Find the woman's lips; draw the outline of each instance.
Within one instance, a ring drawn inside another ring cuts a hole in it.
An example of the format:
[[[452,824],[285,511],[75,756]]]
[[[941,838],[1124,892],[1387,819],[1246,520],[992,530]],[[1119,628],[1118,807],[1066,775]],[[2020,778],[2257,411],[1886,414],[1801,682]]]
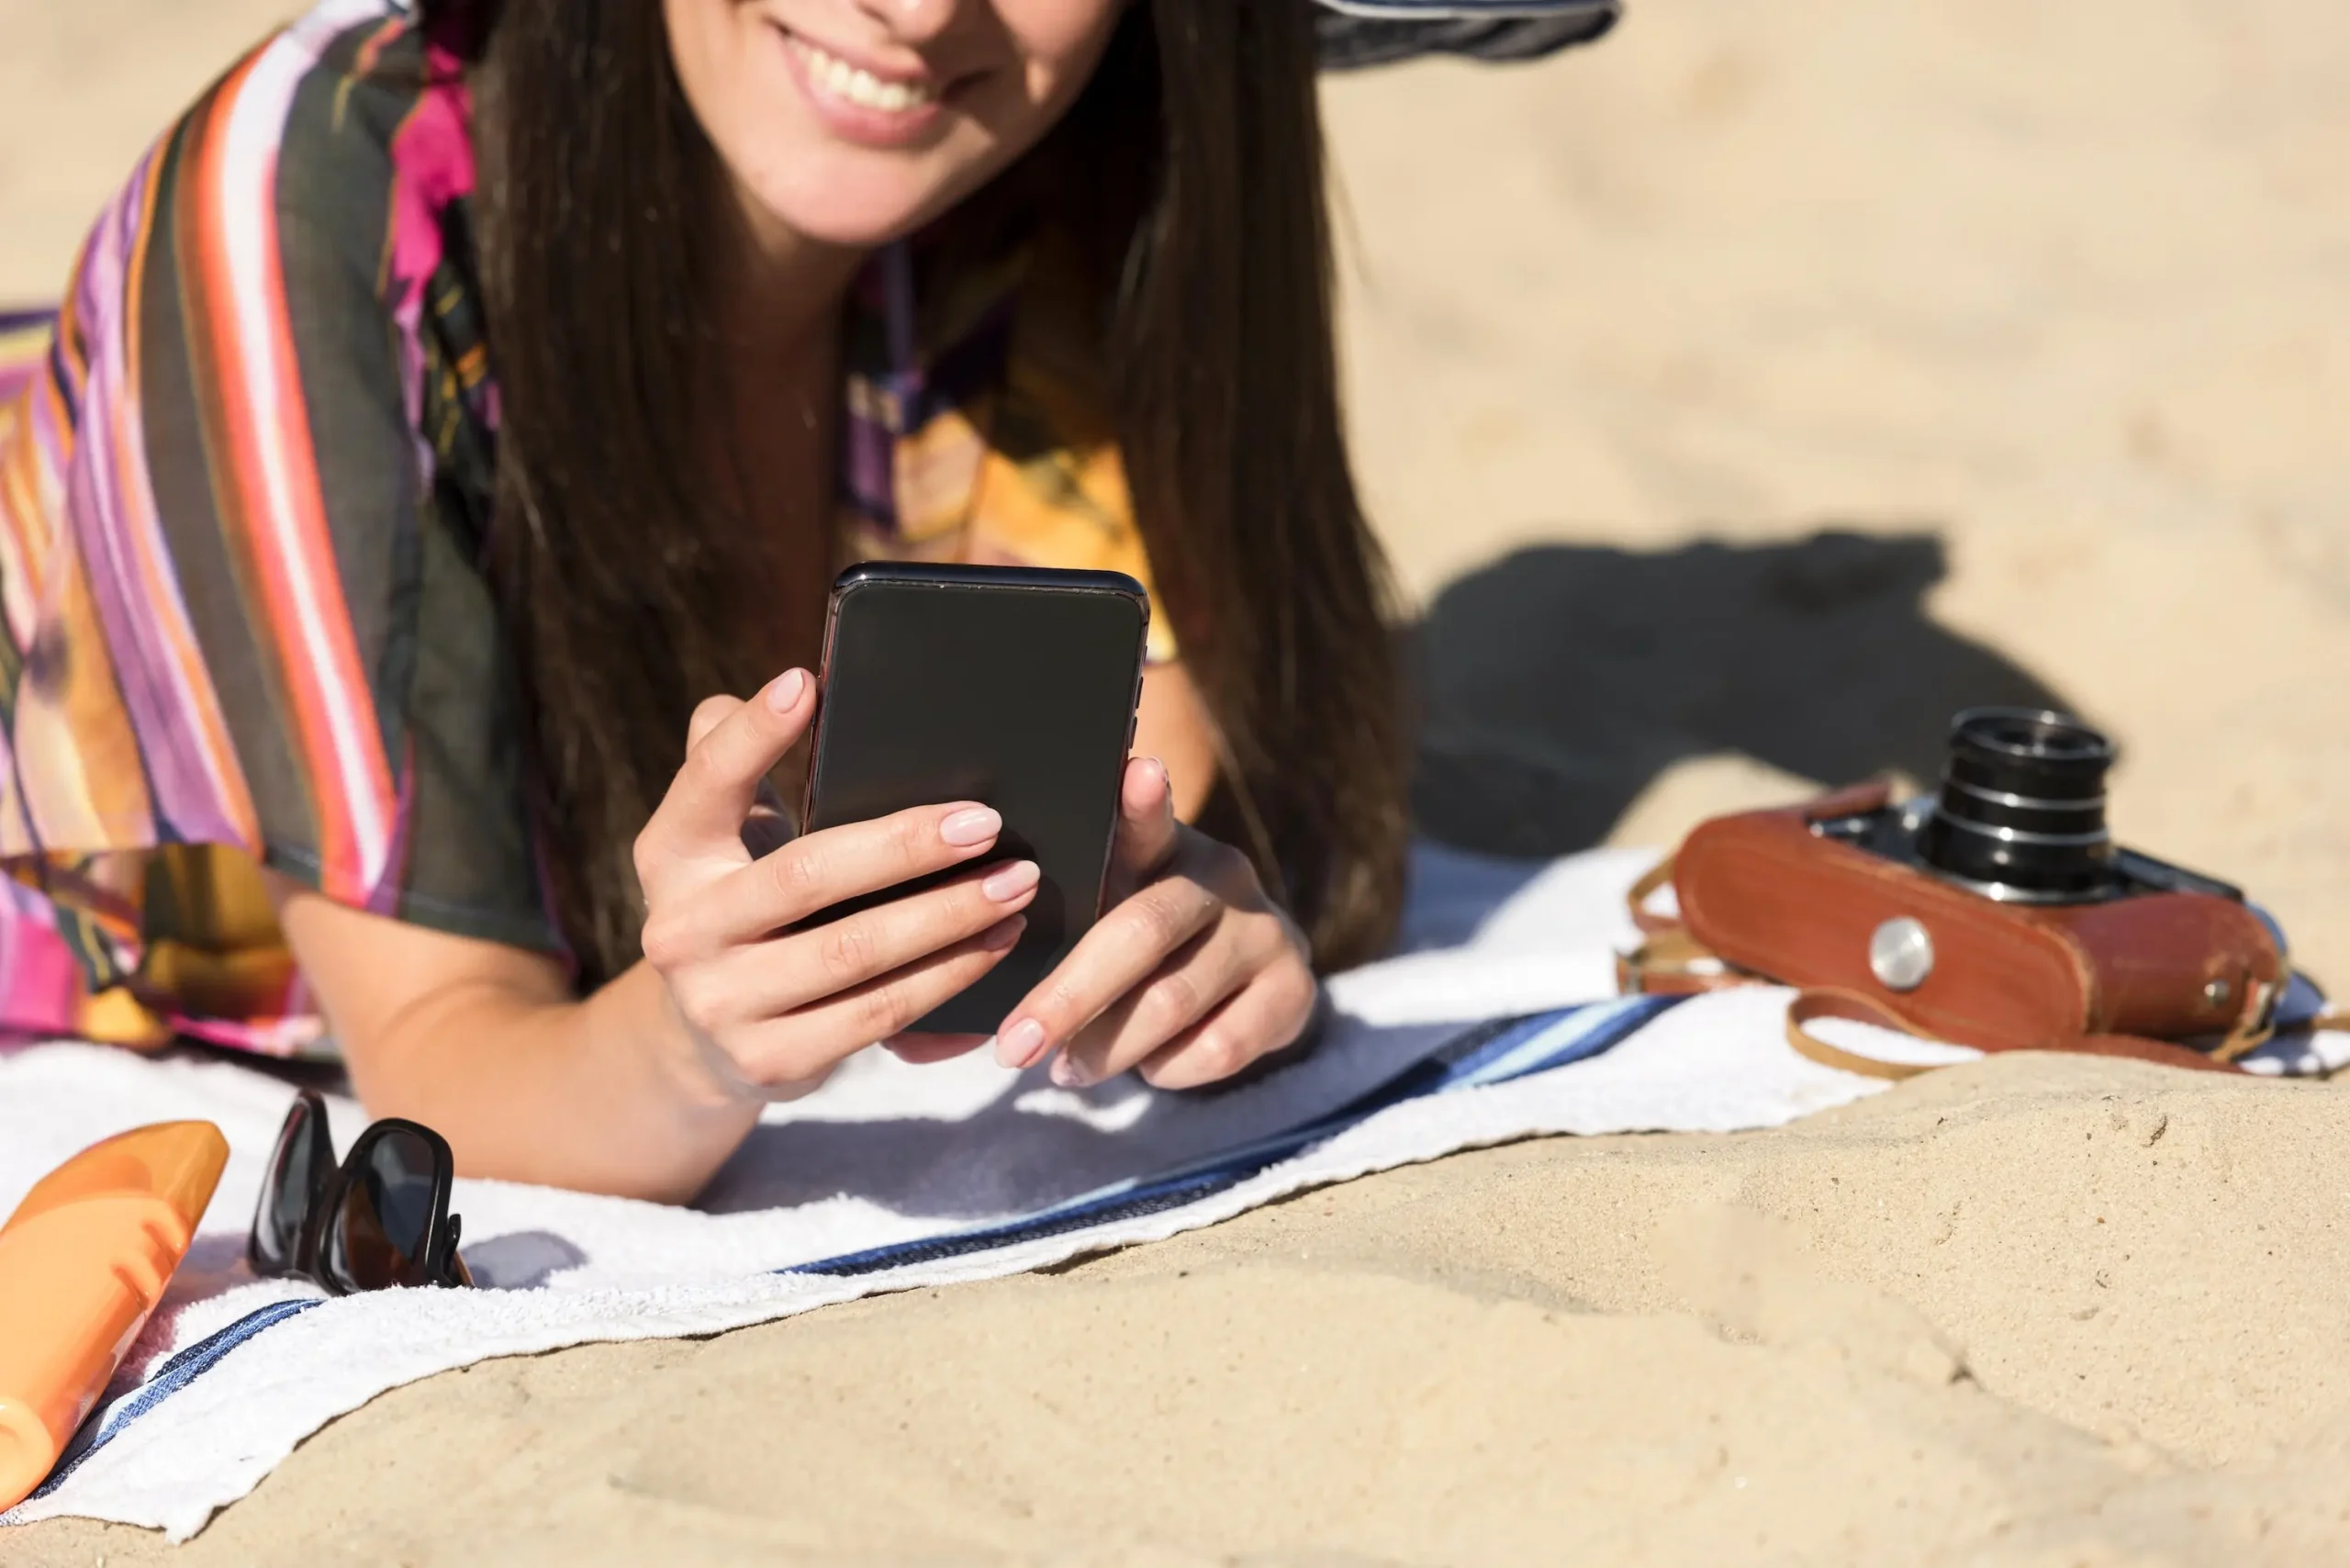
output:
[[[784,31],[785,52],[796,81],[827,127],[843,139],[874,146],[893,147],[918,141],[933,129],[942,111],[942,87],[934,80],[888,76],[845,59],[796,34]]]

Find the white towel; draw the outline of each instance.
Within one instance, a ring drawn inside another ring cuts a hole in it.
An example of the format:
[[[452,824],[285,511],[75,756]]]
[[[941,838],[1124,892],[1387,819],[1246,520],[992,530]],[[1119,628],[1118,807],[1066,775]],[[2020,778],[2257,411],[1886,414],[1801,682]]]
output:
[[[185,1263],[104,1404],[49,1484],[0,1525],[73,1514],[162,1529],[185,1540],[327,1421],[403,1383],[484,1359],[592,1341],[708,1334],[872,1293],[1007,1274],[1209,1224],[1304,1187],[1538,1133],[1758,1129],[1877,1092],[1885,1085],[1813,1064],[1783,1043],[1784,991],[1753,987],[1677,1004],[1609,1000],[1613,948],[1632,939],[1621,896],[1651,855],[1600,851],[1543,867],[1420,849],[1401,956],[1332,980],[1333,1019],[1319,1047],[1292,1065],[1224,1092],[1160,1095],[1128,1079],[1075,1093],[996,1068],[986,1053],[922,1069],[868,1051],[818,1095],[773,1110],[694,1210],[497,1182],[460,1181],[454,1193],[478,1290],[400,1291],[340,1299],[246,1272],[241,1252],[264,1159],[292,1092],[279,1078],[216,1058],[145,1058],[88,1045],[55,1044],[0,1053],[0,1214],[52,1166],[103,1136],[160,1119],[208,1117],[229,1135],[233,1157]],[[1942,1062],[1975,1054],[1846,1025],[1853,1047]],[[330,1100],[335,1134],[345,1147],[364,1125],[356,1105]]]

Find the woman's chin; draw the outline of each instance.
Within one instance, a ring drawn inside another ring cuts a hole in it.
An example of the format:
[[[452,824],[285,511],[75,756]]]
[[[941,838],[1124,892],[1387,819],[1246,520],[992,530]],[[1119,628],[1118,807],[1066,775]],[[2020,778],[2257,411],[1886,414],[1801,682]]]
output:
[[[911,236],[924,225],[924,218],[899,214],[850,217],[830,213],[810,221],[787,220],[791,230],[822,245],[848,250],[877,250]]]
[[[788,231],[824,244],[850,248],[874,248],[911,235],[954,204],[962,193],[959,182],[928,178],[911,171],[860,171],[858,178],[794,179],[787,188],[753,189],[752,195],[771,220]]]
[[[869,249],[902,239],[934,220],[993,174],[992,157],[939,157],[946,149],[931,149],[928,156],[843,147],[836,144],[781,164],[791,172],[785,177],[751,181],[748,193],[782,229],[824,244]]]

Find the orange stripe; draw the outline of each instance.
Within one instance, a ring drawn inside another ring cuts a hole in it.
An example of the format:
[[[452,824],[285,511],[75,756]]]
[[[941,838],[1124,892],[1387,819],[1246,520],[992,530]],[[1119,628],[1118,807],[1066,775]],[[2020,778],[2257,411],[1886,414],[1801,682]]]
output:
[[[42,460],[33,426],[32,400],[46,379],[46,375],[28,385],[0,416],[0,531],[5,531],[5,540],[0,540],[0,569],[10,573],[9,601],[28,607],[27,617],[6,613],[5,633],[21,655],[31,637],[29,609],[39,601],[36,567],[40,554],[35,537],[46,521],[39,494]]]
[[[59,542],[52,513],[63,504],[64,472],[48,468],[37,449],[38,431],[28,431],[27,446],[34,449],[29,478],[34,487],[31,527],[26,532],[27,572],[36,604],[46,600],[51,567]],[[71,464],[73,426],[63,393],[52,375],[44,375],[34,383],[29,395],[40,404],[38,409],[28,406],[25,411],[28,422],[46,423],[60,443],[59,462]]]
[[[338,95],[337,122],[340,126],[343,98],[357,81],[372,75],[380,64],[383,51],[406,35],[412,24],[411,18],[405,16],[387,17],[357,49],[351,72],[344,75]]]
[[[152,491],[143,466],[143,438],[135,442],[119,422],[129,413],[142,409],[143,300],[148,260],[166,160],[160,150],[151,156],[139,220],[126,265],[123,329],[125,387],[116,412],[117,492],[126,508],[138,510],[137,524],[123,530],[141,580],[141,602],[157,607],[181,603],[177,582],[155,551],[157,526]],[[229,811],[247,846],[259,846],[258,816],[218,705],[218,694],[184,613],[165,615],[162,629],[170,640],[169,655],[192,700],[173,709],[194,719],[208,771],[219,786],[219,803]]]
[[[235,104],[259,55],[242,63],[213,97],[198,163],[199,214],[209,221],[198,238],[199,271],[207,297],[203,320],[219,367],[218,411],[223,420],[234,505],[222,523],[232,529],[264,594],[266,635],[259,639],[273,654],[291,714],[318,832],[322,884],[330,896],[355,902],[368,895],[328,717],[328,675],[364,694],[313,467],[289,473],[295,541],[311,568],[330,625],[332,672],[320,672],[299,642],[286,633],[300,623],[286,566],[274,538],[257,532],[252,519],[271,505],[252,405],[240,394],[254,378],[238,326],[238,302],[218,223],[227,177],[223,156]],[[273,221],[266,249],[267,298],[255,306],[272,330],[273,362],[286,395],[278,414],[297,454],[309,451],[310,440],[288,336],[283,330],[284,297]],[[371,773],[383,773],[381,757],[374,757]],[[364,714],[373,734],[372,701]],[[385,797],[389,795],[387,774],[380,780]]]
[[[287,395],[282,406],[280,429],[285,432],[294,538],[289,543],[300,554],[326,630],[331,667],[325,680],[302,655],[309,650],[287,637],[288,650],[303,666],[321,721],[339,689],[359,717],[363,744],[377,735],[372,692],[361,665],[319,486],[289,319],[281,314],[270,322],[276,383]],[[322,734],[321,770],[312,781],[331,780],[324,793],[335,804],[351,894],[362,899],[372,893],[343,789],[343,769],[329,734]],[[390,778],[387,769],[373,746],[367,748],[367,783],[389,818]],[[292,617],[293,592],[284,559],[273,551],[270,559],[286,597],[287,617],[275,624],[283,635],[298,624]],[[270,298],[282,304],[284,294],[278,252],[274,242],[267,252]]]
[[[227,129],[258,54],[241,63],[212,98],[196,160],[196,270],[205,296],[196,324],[210,341],[215,374],[210,400],[224,432],[226,494],[221,521],[262,591],[263,613],[253,628],[257,645],[274,665],[287,700],[297,760],[313,805],[322,876],[338,893],[348,877],[354,847],[344,813],[329,808],[328,795],[316,778],[322,757],[329,759],[328,774],[336,776],[321,691],[306,658],[288,657],[280,629],[294,611],[273,540],[254,526],[253,514],[270,504],[259,457],[252,407],[243,393],[252,378],[238,327],[241,309],[219,228],[224,198]],[[280,308],[283,301],[275,296],[251,308],[264,310]]]

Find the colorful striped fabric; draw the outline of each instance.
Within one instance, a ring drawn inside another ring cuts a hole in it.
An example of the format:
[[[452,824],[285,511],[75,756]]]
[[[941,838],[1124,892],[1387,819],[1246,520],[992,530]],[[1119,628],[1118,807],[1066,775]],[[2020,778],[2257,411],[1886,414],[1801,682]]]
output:
[[[181,1034],[279,1055],[328,1047],[267,901],[263,866],[351,906],[459,934],[556,952],[521,786],[521,696],[479,564],[490,515],[498,408],[473,272],[471,112],[460,66],[390,0],[328,0],[241,60],[149,152],[91,232],[57,312],[0,317],[0,1029],[151,1045]],[[843,473],[845,554],[1113,567],[1149,580],[1107,419],[1050,301],[1049,269],[1014,255],[982,277],[922,280],[902,246],[870,271],[854,329]]]

